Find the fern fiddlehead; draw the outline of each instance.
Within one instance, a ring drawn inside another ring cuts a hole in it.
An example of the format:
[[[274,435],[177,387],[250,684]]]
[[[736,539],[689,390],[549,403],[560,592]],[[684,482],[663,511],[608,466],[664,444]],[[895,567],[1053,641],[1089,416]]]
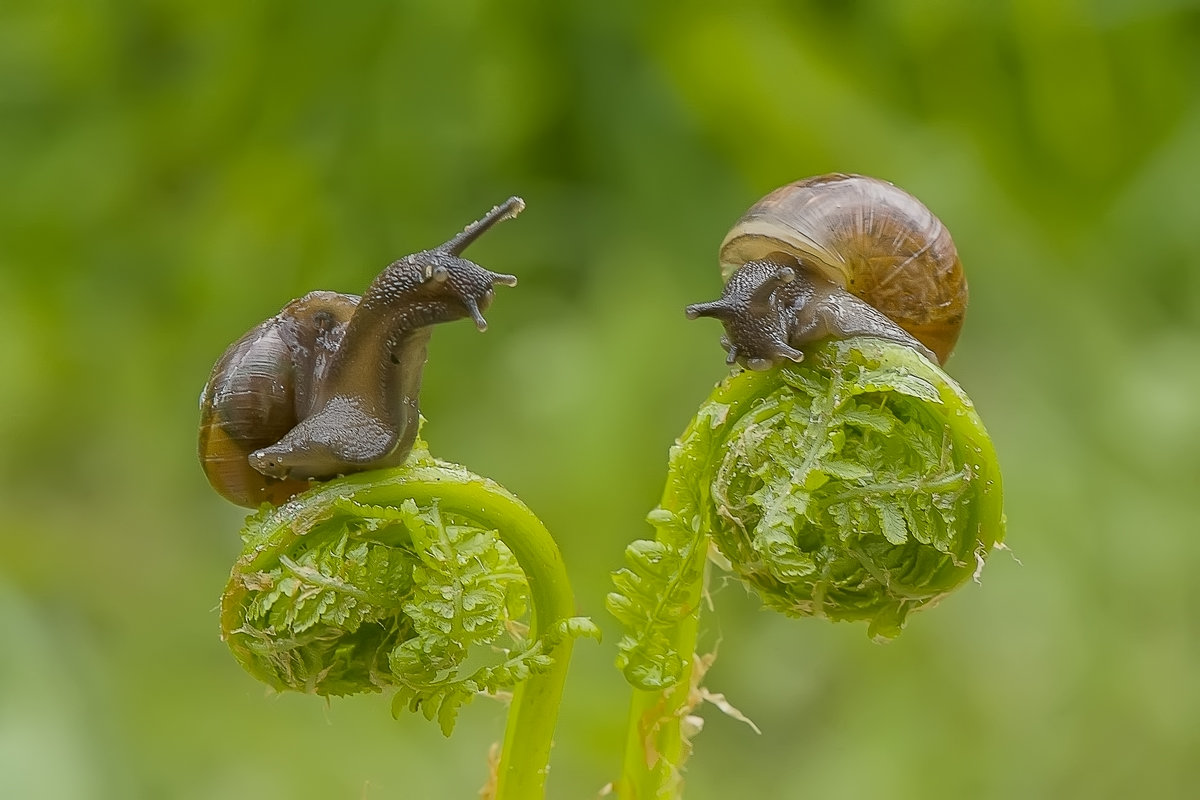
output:
[[[732,248],[751,251],[750,262],[733,271],[722,300],[689,308],[690,316],[717,316],[725,325],[729,358],[750,366],[720,382],[671,450],[663,499],[648,518],[656,537],[629,545],[624,568],[616,572],[607,607],[625,627],[617,663],[634,689],[620,793],[621,798],[676,798],[682,790],[681,770],[689,752],[684,720],[703,694],[696,690],[702,668],[695,651],[706,566],[712,549],[768,606],[791,616],[866,621],[872,638],[896,637],[912,612],[931,606],[975,574],[1004,533],[1000,474],[991,442],[968,396],[932,361],[934,344],[958,337],[941,329],[929,349],[875,310],[863,311],[832,285],[790,294],[812,255],[786,243],[747,244],[744,221],[727,238],[723,256]],[[861,223],[874,217],[846,204],[844,175],[792,185],[803,195],[793,208],[784,187],[746,215],[757,235],[781,206],[787,213],[785,237],[822,214],[845,215]],[[892,250],[903,237],[875,234],[851,252],[866,252],[863,265],[836,255],[823,256],[827,262],[848,263],[860,286],[872,282],[862,271],[912,265],[913,253]],[[838,187],[832,200],[813,192],[828,183]],[[845,237],[845,227],[824,223],[817,228]],[[771,256],[754,262],[755,246]],[[912,247],[922,253],[931,249],[918,240]],[[821,239],[804,238],[809,250]]]
[[[656,538],[631,544],[607,605],[627,629],[620,645],[619,665],[635,691],[626,762],[626,797],[672,797],[686,752],[680,729],[689,701],[704,572],[711,544],[768,606],[791,616],[866,621],[870,635],[882,639],[897,636],[910,613],[931,606],[972,576],[1003,533],[1000,477],[991,443],[968,398],[950,378],[906,346],[866,338],[825,343],[805,351],[805,362],[769,372],[741,372],[719,384],[670,453],[667,484],[660,504],[649,516]]]
[[[234,567],[220,605],[223,637],[245,670],[274,688],[334,696],[393,690],[393,713],[421,712],[449,735],[460,707],[479,694],[513,691],[495,798],[541,797],[556,714],[574,637],[597,635],[591,622],[573,616],[574,602],[560,553],[545,528],[526,506],[496,483],[431,457],[420,444],[402,467],[349,475],[319,486],[276,508],[267,507],[249,518],[243,532],[244,550]],[[478,665],[480,652],[491,655]]]

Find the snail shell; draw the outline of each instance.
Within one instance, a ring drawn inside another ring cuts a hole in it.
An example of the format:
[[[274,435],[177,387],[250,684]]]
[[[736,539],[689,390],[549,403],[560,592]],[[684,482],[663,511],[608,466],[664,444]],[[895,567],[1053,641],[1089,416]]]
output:
[[[516,285],[515,276],[494,273],[458,256],[464,248],[497,222],[517,215],[525,205],[515,196],[438,248],[405,257],[386,267],[362,297],[318,290],[296,300],[234,342],[218,360],[200,397],[199,458],[211,485],[231,502],[254,508],[264,502],[280,504],[309,487],[309,480],[403,463],[411,451],[419,424],[418,396],[432,325],[468,317],[483,331],[487,326],[482,314],[492,302],[495,284]]]
[[[252,329],[231,345],[218,360],[202,392],[199,448],[201,463],[212,486],[234,503],[255,507],[264,501],[278,505],[309,486],[307,480],[274,478],[249,467],[249,455],[280,440],[311,412],[314,385],[323,380],[360,297],[318,290],[287,304],[279,313]]]
[[[857,175],[833,174],[797,181],[773,191],[749,209],[735,224],[720,246],[721,277],[727,282],[726,302],[689,306],[689,316],[718,316],[728,323],[736,298],[729,298],[729,286],[739,284],[734,275],[748,266],[757,278],[741,280],[741,306],[753,305],[752,295],[758,290],[757,304],[795,311],[801,306],[793,295],[808,291],[808,301],[826,304],[812,320],[781,320],[778,326],[787,340],[776,352],[757,355],[771,363],[794,356],[794,348],[821,335],[877,335],[911,344],[914,339],[944,363],[958,338],[966,308],[968,292],[964,272],[954,244],[945,226],[916,198],[888,182]],[[731,355],[753,359],[754,343],[730,341]],[[859,299],[886,319],[882,324],[854,300],[843,297],[837,288]],[[812,280],[815,288],[791,286],[797,279]],[[887,319],[909,336],[887,331]],[[768,294],[761,294],[766,283],[773,283]]]

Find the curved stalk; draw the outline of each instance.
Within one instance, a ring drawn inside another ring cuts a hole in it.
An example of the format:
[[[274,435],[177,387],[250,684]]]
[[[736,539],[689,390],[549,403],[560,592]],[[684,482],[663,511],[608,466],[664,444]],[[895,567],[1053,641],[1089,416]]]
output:
[[[714,468],[710,452],[714,427],[721,425],[721,419],[740,419],[747,407],[762,395],[767,373],[745,372],[718,385],[669,454],[668,477],[660,505],[649,517],[659,532],[658,541],[679,548],[681,559],[671,577],[676,586],[662,593],[663,598],[673,598],[681,613],[667,629],[669,650],[680,658],[680,668],[676,676],[656,688],[633,688],[621,779],[617,784],[617,795],[624,800],[666,800],[682,795],[681,768],[691,751],[683,731],[684,719],[695,705],[692,694],[699,621],[710,538],[704,523],[694,524],[689,536],[678,523],[697,507],[697,492],[711,481]]]
[[[702,579],[688,584],[688,596],[695,610],[682,619],[675,628],[673,643],[679,652],[692,652],[692,656],[686,660],[675,683],[661,690],[634,689],[632,693],[621,777],[616,786],[618,797],[627,800],[667,800],[682,795],[681,769],[690,754],[690,744],[683,730],[684,719],[694,707],[692,692],[699,613],[703,583]],[[686,566],[703,574],[706,548],[695,548],[694,559]]]

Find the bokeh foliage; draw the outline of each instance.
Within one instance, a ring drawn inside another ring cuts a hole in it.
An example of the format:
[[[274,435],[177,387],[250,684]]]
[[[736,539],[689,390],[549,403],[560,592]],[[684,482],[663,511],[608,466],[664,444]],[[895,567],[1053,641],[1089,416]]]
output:
[[[1010,544],[1020,559],[994,558],[980,587],[961,592],[884,648],[855,629],[775,618],[730,586],[707,635],[722,651],[708,678],[764,729],[761,740],[730,719],[711,718],[689,773],[689,798],[839,796],[938,797],[1191,796],[1200,741],[1200,543],[1193,500],[1200,481],[1200,204],[1200,7],[1188,0],[1010,0],[1006,2],[597,3],[5,2],[0,10],[0,623],[0,795],[16,797],[464,797],[484,781],[484,752],[503,727],[499,705],[473,703],[449,742],[418,718],[393,722],[380,699],[266,698],[217,641],[216,600],[235,555],[241,513],[210,492],[195,461],[196,396],[224,345],[310,288],[358,291],[390,259],[437,243],[511,193],[523,195],[529,211],[472,248],[485,266],[519,274],[522,284],[497,298],[485,337],[465,323],[435,333],[423,400],[433,452],[494,477],[522,497],[559,537],[584,612],[608,629],[607,643],[577,647],[549,783],[553,797],[590,797],[617,772],[627,689],[612,665],[615,624],[602,610],[608,577],[660,492],[668,446],[724,371],[715,324],[685,321],[682,306],[717,295],[716,247],[732,219],[767,189],[802,176],[840,169],[891,179],[923,199],[953,230],[972,284],[972,311],[950,370],[972,396],[994,438],[1005,472]]]

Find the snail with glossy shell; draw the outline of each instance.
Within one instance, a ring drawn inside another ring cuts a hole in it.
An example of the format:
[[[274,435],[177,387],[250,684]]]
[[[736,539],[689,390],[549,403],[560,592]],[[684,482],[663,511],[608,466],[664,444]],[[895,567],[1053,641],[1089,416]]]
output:
[[[720,257],[725,289],[720,300],[687,306],[688,318],[715,317],[726,326],[722,341],[730,364],[737,362],[751,369],[767,369],[785,360],[800,361],[802,345],[827,337],[875,336],[909,345],[936,363],[944,363],[959,336],[967,303],[967,284],[954,244],[946,228],[919,200],[890,183],[859,175],[831,174],[790,183],[765,196],[740,218],[721,244]]]
[[[309,487],[309,480],[401,464],[412,450],[418,430],[418,397],[432,324],[470,317],[481,331],[487,328],[482,314],[492,302],[494,284],[515,286],[515,276],[492,272],[458,256],[467,246],[497,222],[517,216],[525,205],[514,196],[441,246],[396,260],[378,275],[362,297],[318,290],[294,301],[236,341],[217,362],[202,393],[198,454],[211,486],[232,502],[254,508],[265,502],[280,504]]]

